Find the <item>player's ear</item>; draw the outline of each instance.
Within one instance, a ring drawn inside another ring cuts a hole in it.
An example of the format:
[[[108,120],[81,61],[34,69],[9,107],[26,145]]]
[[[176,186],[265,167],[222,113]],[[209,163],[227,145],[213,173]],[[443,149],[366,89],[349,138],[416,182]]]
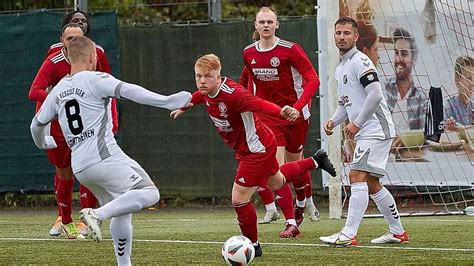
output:
[[[358,32],[357,31],[354,35],[354,41],[357,42],[360,36]]]
[[[279,21],[277,19],[276,24],[276,28],[274,29],[278,29],[279,27]]]

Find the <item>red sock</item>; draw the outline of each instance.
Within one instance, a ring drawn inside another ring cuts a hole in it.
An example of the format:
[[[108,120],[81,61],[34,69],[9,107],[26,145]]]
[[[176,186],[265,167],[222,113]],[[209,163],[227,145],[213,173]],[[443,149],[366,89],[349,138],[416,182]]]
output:
[[[271,203],[274,202],[273,192],[272,192],[268,186],[262,186],[257,189],[257,191],[263,203],[266,205]]]
[[[293,182],[297,179],[302,179],[304,174],[310,170],[315,169],[315,163],[313,159],[311,158],[302,159],[302,160],[286,163],[280,166],[280,170],[285,177],[287,183],[292,182]]]
[[[236,213],[240,228],[243,235],[248,238],[254,243],[258,241],[257,221],[257,217],[256,210],[250,202],[234,205],[233,206]]]
[[[295,216],[293,206],[293,197],[291,189],[289,185],[290,184],[284,184],[281,188],[275,191],[278,204],[280,207],[286,219],[286,220],[291,219],[295,219]]]
[[[97,204],[97,201],[95,197],[91,191],[86,187],[81,184],[80,185],[79,189],[80,197],[80,201],[81,209],[86,208],[96,208]]]
[[[59,175],[56,173],[54,177],[54,191],[57,203],[59,202],[58,197],[58,189],[59,179]],[[58,210],[58,216],[61,216],[61,208],[60,210],[59,204],[57,204]]]
[[[306,180],[307,178],[306,183],[306,198],[312,197],[313,192],[312,191],[312,180],[309,170],[307,173]]]
[[[61,211],[62,221],[63,224],[67,224],[71,222],[72,222],[72,195],[73,189],[74,179],[66,180],[62,179],[58,179],[58,184],[57,201]]]

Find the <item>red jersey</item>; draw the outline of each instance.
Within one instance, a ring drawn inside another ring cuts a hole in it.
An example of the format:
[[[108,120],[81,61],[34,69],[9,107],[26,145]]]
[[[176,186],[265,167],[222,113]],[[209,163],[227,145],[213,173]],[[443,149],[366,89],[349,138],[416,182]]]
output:
[[[55,52],[48,56],[41,66],[30,88],[29,95],[29,99],[37,102],[36,107],[36,112],[38,111],[46,98],[50,90],[64,77],[70,73],[71,67],[64,53],[63,49]],[[51,124],[51,135],[58,139],[64,139],[62,132],[56,119]],[[116,108],[116,102],[113,98],[111,102],[113,126],[113,132],[115,133],[118,128],[118,118]]]
[[[275,46],[267,50],[263,50],[258,47],[259,42],[253,43],[245,48],[243,52],[243,58],[245,66],[250,75],[253,82],[253,87],[249,84],[243,84],[257,96],[263,99],[276,104],[282,107],[286,105],[291,106],[301,112],[301,116],[296,122],[290,122],[281,118],[267,116],[263,114],[262,119],[266,124],[273,126],[277,126],[292,124],[308,119],[310,115],[311,98],[316,94],[320,84],[319,79],[308,57],[300,45],[277,38]],[[245,70],[242,75],[246,75]]]
[[[237,160],[240,155],[244,155],[252,153],[263,153],[267,151],[269,147],[276,145],[275,137],[269,128],[263,124],[255,113],[265,114],[279,117],[281,108],[276,105],[254,96],[242,86],[230,79],[223,77],[221,85],[217,94],[213,97],[201,95],[199,91],[194,92],[191,101],[194,104],[205,103],[208,114],[225,143],[229,145],[235,152]]]
[[[105,72],[111,74],[111,68],[107,57],[104,50],[101,46],[96,44],[95,47],[96,47],[97,59],[97,65],[96,70],[98,71]],[[51,45],[47,53],[46,57],[47,57],[53,53],[62,50],[63,46],[61,42]]]

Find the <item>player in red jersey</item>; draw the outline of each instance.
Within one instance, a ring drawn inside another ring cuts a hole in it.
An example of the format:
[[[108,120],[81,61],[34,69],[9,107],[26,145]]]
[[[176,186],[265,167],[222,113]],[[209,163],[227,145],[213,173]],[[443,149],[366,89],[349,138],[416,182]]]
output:
[[[238,162],[237,172],[234,178],[234,183],[232,193],[232,204],[236,212],[242,234],[250,239],[254,245],[256,252],[255,256],[262,256],[262,251],[258,242],[257,223],[257,217],[255,209],[250,201],[252,196],[259,186],[268,186],[272,189],[277,189],[286,183],[299,179],[306,172],[312,169],[319,168],[327,171],[335,176],[335,170],[324,151],[320,150],[311,158],[304,159],[279,166],[276,157],[277,143],[273,133],[259,118],[260,113],[293,121],[298,119],[299,113],[295,108],[288,106],[281,107],[254,96],[238,83],[220,75],[221,67],[220,60],[215,54],[208,54],[198,59],[195,65],[195,79],[198,90],[192,94],[191,104],[205,104],[209,116],[223,140],[228,145],[235,151],[235,157]],[[170,116],[175,119],[186,111],[181,109],[171,112]]]
[[[76,226],[72,221],[72,193],[74,181],[71,166],[71,158],[70,150],[65,141],[56,119],[51,124],[51,133],[58,144],[58,148],[47,151],[48,158],[52,164],[56,167],[55,182],[55,188],[58,205],[59,213],[55,223],[50,231],[50,235],[57,236],[64,232],[67,238],[84,238],[77,233],[79,232],[83,235],[87,235],[87,226],[80,220]],[[62,78],[70,73],[71,67],[67,59],[67,52],[66,45],[74,36],[83,36],[83,30],[76,24],[67,24],[63,27],[61,40],[64,47],[60,50],[53,53],[44,61],[37,74],[31,86],[29,94],[29,99],[37,102],[36,110],[38,110],[48,94],[50,89],[56,85]],[[95,207],[96,203],[96,199],[93,195],[87,188],[80,186],[81,202],[81,207]],[[116,113],[111,115],[116,118]]]
[[[80,10],[76,10],[65,14],[62,20],[61,31],[67,23],[74,23],[79,25],[86,37],[90,37],[91,33],[91,19],[88,14]],[[96,199],[89,189],[82,185],[79,186],[80,202],[81,208],[93,208],[98,204]],[[95,43],[97,58],[97,65],[96,70],[112,74],[108,59],[103,48]],[[111,103],[113,129],[114,135],[118,130],[118,117],[116,99],[112,98]],[[56,235],[60,234],[61,222],[62,218],[59,210],[58,218],[50,231],[50,235]],[[51,45],[47,53],[47,57],[52,54],[61,51],[64,47],[62,41]],[[78,229],[84,234],[87,234],[87,228],[83,221],[79,221],[77,224]],[[55,191],[57,191],[57,185],[58,182],[55,178]]]
[[[309,122],[311,99],[315,94],[319,86],[319,79],[310,61],[301,46],[296,43],[285,41],[274,35],[279,26],[276,12],[268,7],[262,7],[256,15],[255,28],[260,36],[260,40],[251,44],[244,49],[243,56],[245,67],[249,70],[253,83],[248,89],[261,98],[281,106],[288,105],[292,106],[303,114],[297,121],[292,122],[264,115],[262,119],[272,130],[276,136],[278,144],[277,158],[280,163],[297,160],[303,157],[303,148],[309,127]],[[298,225],[303,222],[304,208],[308,204],[311,220],[315,221],[319,219],[319,213],[313,203],[312,196],[311,177],[308,171],[305,175],[304,182],[294,184],[297,198],[294,216]],[[277,192],[280,197],[279,203],[289,223],[293,222],[289,213],[283,209],[282,200],[288,198],[289,187]],[[287,237],[291,237],[288,231]],[[282,192],[286,195],[280,196]]]

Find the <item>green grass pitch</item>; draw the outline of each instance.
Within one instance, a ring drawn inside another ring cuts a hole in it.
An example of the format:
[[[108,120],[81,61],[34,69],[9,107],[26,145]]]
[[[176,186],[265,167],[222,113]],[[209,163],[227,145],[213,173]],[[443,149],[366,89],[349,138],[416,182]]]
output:
[[[259,226],[260,241],[263,248],[263,257],[254,260],[254,265],[341,264],[375,264],[379,265],[414,264],[474,264],[474,216],[452,216],[406,217],[402,221],[411,238],[411,242],[403,245],[390,245],[378,246],[369,244],[371,239],[379,236],[385,232],[386,226],[382,218],[368,218],[364,219],[358,233],[359,246],[350,248],[334,248],[319,243],[318,237],[335,233],[342,227],[344,220],[329,220],[327,213],[323,212],[321,221],[317,222],[304,221],[301,227],[302,236],[294,239],[280,239],[277,234],[284,228],[282,219],[272,224]],[[222,265],[223,261],[220,254],[221,245],[228,237],[241,234],[235,219],[235,214],[231,208],[214,208],[209,207],[190,209],[162,209],[155,211],[146,210],[133,215],[134,237],[132,263],[154,265],[182,265],[189,264]],[[115,260],[107,220],[102,226],[104,241],[96,243],[89,239],[85,241],[75,241],[67,240],[62,237],[49,237],[48,232],[56,214],[53,209],[41,210],[22,209],[18,210],[2,210],[0,217],[0,261],[2,265],[21,264],[50,264],[59,265],[70,264],[103,265],[115,265]],[[259,216],[264,215],[264,209],[258,209]]]

